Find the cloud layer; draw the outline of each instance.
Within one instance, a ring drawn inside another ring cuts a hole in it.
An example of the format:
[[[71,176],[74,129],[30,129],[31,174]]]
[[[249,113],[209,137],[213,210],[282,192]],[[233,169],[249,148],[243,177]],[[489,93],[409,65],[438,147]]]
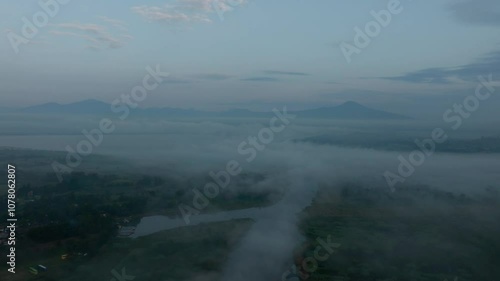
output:
[[[175,0],[174,2],[161,6],[151,6],[145,5],[132,7],[131,10],[140,15],[149,21],[156,22],[161,22],[171,24],[202,23],[212,23],[211,15],[217,13],[224,13],[233,10],[235,6],[236,6],[246,3],[246,0],[229,1],[223,0]]]
[[[488,54],[472,63],[452,68],[429,68],[408,73],[401,76],[389,77],[384,77],[384,79],[395,80],[416,83],[431,83],[444,84],[451,83],[455,80],[472,81],[477,81],[477,76],[493,74],[494,78],[500,76],[500,51],[496,51]]]

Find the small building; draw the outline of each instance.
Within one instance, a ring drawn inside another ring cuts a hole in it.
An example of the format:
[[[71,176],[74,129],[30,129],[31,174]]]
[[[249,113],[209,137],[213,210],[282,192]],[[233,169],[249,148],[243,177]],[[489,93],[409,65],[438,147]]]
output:
[[[40,271],[46,272],[47,271],[47,267],[44,266],[39,264],[37,267],[37,269],[42,270]]]

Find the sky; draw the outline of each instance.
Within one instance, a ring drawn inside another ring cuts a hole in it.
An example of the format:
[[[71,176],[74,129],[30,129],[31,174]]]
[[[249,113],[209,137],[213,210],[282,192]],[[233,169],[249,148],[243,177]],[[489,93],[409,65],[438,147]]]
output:
[[[358,1],[306,0],[146,0],[142,1],[58,0],[27,1],[0,0],[0,29],[3,38],[0,42],[0,107],[20,107],[49,102],[69,103],[91,98],[110,102],[140,84],[148,66],[158,66],[170,75],[140,106],[176,107],[215,110],[242,108],[267,111],[279,105],[300,109],[334,105],[350,100],[381,109],[413,115],[437,114],[474,92],[479,76],[492,75],[495,81],[500,80],[500,0],[437,0],[433,1],[391,0]],[[375,20],[374,13],[390,14],[390,19],[372,33],[368,43],[362,46],[355,43],[356,29],[364,30]],[[496,113],[500,98],[494,96],[483,106],[492,114]],[[39,24],[34,33],[24,32],[26,21]],[[358,49],[347,59],[341,45]],[[43,13],[48,14],[41,3],[51,6],[51,14],[44,23]]]

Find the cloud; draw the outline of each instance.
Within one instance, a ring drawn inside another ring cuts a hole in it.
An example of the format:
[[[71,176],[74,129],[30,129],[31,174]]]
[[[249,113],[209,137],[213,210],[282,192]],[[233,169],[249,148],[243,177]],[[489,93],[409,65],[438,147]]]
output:
[[[140,15],[149,21],[156,22],[162,22],[172,24],[201,23],[211,23],[212,21],[209,17],[216,12],[223,13],[233,10],[235,6],[245,4],[246,0],[229,1],[225,0],[176,0],[171,3],[161,6],[151,6],[145,5],[132,7],[131,10]]]
[[[395,80],[416,83],[426,83],[445,84],[450,82],[448,78],[452,75],[453,71],[445,68],[428,68],[422,70],[411,72],[401,76],[391,77],[384,77],[384,79]]]
[[[99,17],[105,24],[105,25],[90,23],[77,23],[79,22],[55,24],[51,25],[54,29],[50,31],[50,34],[58,36],[68,36],[82,39],[91,44],[84,47],[95,51],[105,49],[117,49],[122,47],[130,40],[134,38],[127,33],[126,25],[124,22],[106,17]]]
[[[178,3],[186,9],[189,9],[199,11],[210,12],[212,11],[215,4],[219,4],[220,3],[222,7],[226,10],[230,10],[230,6],[224,1],[206,0],[179,0]]]
[[[109,24],[118,29],[120,29],[124,31],[128,31],[127,25],[125,22],[118,20],[109,18],[104,16],[100,16],[99,19]]]
[[[132,11],[133,11],[150,21],[155,21],[171,23],[177,23],[200,22],[212,22],[206,15],[198,14],[189,15],[185,13],[178,11],[173,8],[169,6],[161,7],[142,6],[132,7]]]
[[[161,83],[168,84],[190,84],[193,82],[191,81],[183,78],[177,77],[172,76],[167,78]]]
[[[491,25],[500,25],[500,1],[496,0],[457,0],[448,6],[448,10],[451,12],[453,17],[457,20],[464,23],[474,24]]]
[[[241,79],[242,81],[259,82],[274,82],[279,81],[279,79],[272,77],[251,77],[249,78]]]
[[[263,72],[270,75],[281,75],[298,76],[308,76],[309,74],[301,72],[296,72],[284,71],[268,70]]]
[[[212,80],[216,81],[225,80],[232,78],[234,76],[222,74],[204,73],[206,74],[199,74],[193,75],[194,78],[206,80]]]
[[[61,31],[55,30],[51,30],[49,33],[53,35],[62,36],[70,36],[80,38],[88,41],[94,43],[98,43],[99,41],[93,37],[88,35],[72,32]]]
[[[102,26],[95,24],[91,24],[71,23],[61,23],[63,24],[59,24],[55,25],[55,26],[63,28],[73,29],[87,32],[95,34],[100,34],[105,32],[105,28]]]
[[[466,65],[450,68],[429,68],[408,73],[401,76],[391,77],[381,77],[384,79],[395,80],[416,83],[450,84],[455,80],[472,81],[476,81],[478,76],[492,74],[495,76],[500,76],[500,51],[496,51],[488,54],[472,63]]]

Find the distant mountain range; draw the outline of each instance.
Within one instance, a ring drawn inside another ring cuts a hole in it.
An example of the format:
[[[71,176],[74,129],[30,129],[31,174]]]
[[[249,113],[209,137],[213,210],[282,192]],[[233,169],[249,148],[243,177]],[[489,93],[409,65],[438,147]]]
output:
[[[331,107],[327,107],[298,111],[290,111],[289,114],[294,114],[301,118],[332,119],[409,119],[409,117],[379,110],[371,109],[353,101],[349,101],[340,105]],[[141,109],[137,108],[132,110],[134,116],[151,117],[191,118],[211,117],[214,118],[254,118],[271,116],[274,113],[268,112],[257,112],[244,109],[237,109],[219,112],[214,112],[202,111],[191,109],[165,108],[145,108]],[[111,105],[97,100],[86,100],[84,101],[67,104],[49,103],[28,107],[17,110],[15,112],[33,114],[91,114],[108,115],[113,114],[111,110]]]

